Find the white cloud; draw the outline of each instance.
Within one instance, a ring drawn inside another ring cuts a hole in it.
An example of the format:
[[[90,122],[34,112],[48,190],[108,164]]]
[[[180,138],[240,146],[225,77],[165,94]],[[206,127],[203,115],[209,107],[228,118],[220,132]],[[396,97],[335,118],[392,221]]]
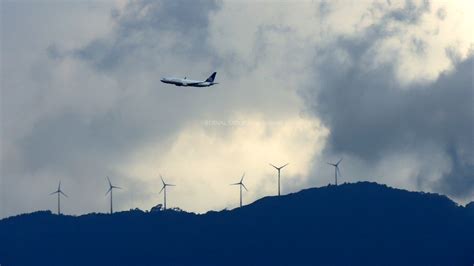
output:
[[[142,203],[146,206],[151,207],[159,201],[157,193],[161,187],[159,173],[163,174],[167,181],[179,185],[170,192],[174,200],[174,205],[185,209],[203,212],[210,209],[220,209],[226,207],[235,207],[235,197],[230,196],[238,192],[228,184],[237,182],[244,171],[246,175],[245,182],[250,191],[245,193],[246,203],[266,195],[273,195],[276,191],[276,179],[274,170],[267,163],[282,164],[290,161],[290,166],[284,168],[282,184],[284,193],[289,193],[288,184],[291,188],[298,187],[302,188],[311,171],[311,160],[320,153],[324,145],[327,130],[314,121],[297,117],[280,121],[265,120],[259,115],[236,115],[234,119],[226,121],[203,121],[189,125],[176,136],[169,147],[163,147],[160,141],[137,150],[127,164],[118,167],[124,176],[139,176],[142,182],[146,185],[149,197]]]

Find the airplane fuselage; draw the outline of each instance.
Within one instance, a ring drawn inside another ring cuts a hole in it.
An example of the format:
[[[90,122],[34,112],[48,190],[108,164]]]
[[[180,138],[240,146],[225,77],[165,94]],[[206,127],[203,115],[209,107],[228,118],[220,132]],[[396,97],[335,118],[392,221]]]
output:
[[[219,83],[215,82],[214,81],[217,73],[215,71],[210,77],[203,81],[197,80],[193,80],[185,78],[184,79],[180,78],[171,77],[167,78],[163,78],[162,77],[161,82],[168,84],[172,84],[178,86],[202,87],[208,87]]]
[[[163,78],[162,77],[161,82],[168,84],[172,84],[178,86],[182,86],[201,87],[206,87],[211,86],[218,83],[203,81],[191,80],[187,79],[175,78]]]

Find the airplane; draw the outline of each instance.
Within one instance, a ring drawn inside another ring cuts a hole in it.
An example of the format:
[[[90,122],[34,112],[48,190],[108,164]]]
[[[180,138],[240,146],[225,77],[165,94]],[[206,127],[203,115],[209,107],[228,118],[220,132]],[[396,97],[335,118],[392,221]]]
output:
[[[186,76],[184,79],[171,77],[169,78],[163,78],[162,77],[161,82],[168,84],[173,84],[177,86],[181,86],[200,87],[208,87],[219,83],[215,82],[214,81],[214,80],[216,76],[216,72],[213,72],[211,76],[204,81],[194,80],[187,79]]]

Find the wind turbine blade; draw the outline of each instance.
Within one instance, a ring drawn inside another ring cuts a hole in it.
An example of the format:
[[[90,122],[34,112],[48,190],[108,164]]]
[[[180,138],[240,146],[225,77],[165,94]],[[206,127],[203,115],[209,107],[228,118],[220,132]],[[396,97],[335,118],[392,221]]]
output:
[[[248,190],[244,184],[242,182],[241,184],[245,189],[247,192]]]
[[[241,184],[245,176],[245,172],[244,172],[241,178],[240,182]]]
[[[60,193],[66,197],[68,197],[66,194],[61,191],[58,193]]]
[[[329,163],[326,163],[332,166],[337,166],[335,164],[327,162]]]
[[[106,177],[110,188],[111,187],[112,187],[111,181],[110,180],[108,176]]]
[[[58,191],[56,191],[51,193],[48,195],[52,195],[58,193]]]
[[[286,164],[280,167],[280,169],[281,169],[287,166],[288,165],[290,164],[288,163],[286,163]]]
[[[164,187],[166,184],[164,181],[164,180],[161,174],[160,173],[160,177],[163,184]]]
[[[113,187],[111,188],[122,189],[122,187],[115,186],[111,186]]]
[[[108,188],[110,189],[104,194],[107,195],[112,189],[112,187]]]
[[[279,170],[277,169],[279,168],[274,165],[270,163],[268,164],[270,165],[276,169]]]
[[[168,186],[175,186],[177,185],[171,184],[165,184]]]
[[[161,193],[165,188],[165,184],[159,192],[160,195]]]
[[[61,180],[60,182],[59,180],[58,191],[60,191],[61,184]]]
[[[232,183],[234,184],[229,184],[232,185],[240,185],[240,183]]]
[[[340,165],[338,164],[344,159],[342,158],[336,163],[336,165]]]

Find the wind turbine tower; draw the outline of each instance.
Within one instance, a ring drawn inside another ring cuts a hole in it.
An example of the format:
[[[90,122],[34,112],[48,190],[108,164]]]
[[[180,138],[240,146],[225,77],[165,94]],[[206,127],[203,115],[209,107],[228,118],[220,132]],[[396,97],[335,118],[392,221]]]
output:
[[[58,215],[62,214],[61,213],[60,208],[60,196],[61,194],[66,197],[68,197],[61,189],[61,181],[59,181],[58,189],[55,191],[51,193],[50,194],[50,195],[57,194],[58,200]]]
[[[232,184],[230,185],[239,185],[240,189],[240,207],[242,207],[242,186],[247,192],[248,190],[243,183],[243,180],[245,176],[245,173],[244,173],[241,178],[240,182]]]
[[[165,182],[163,178],[160,173],[160,176],[163,186],[159,193],[162,193],[160,192],[164,191],[164,209],[165,211],[167,207],[166,202],[166,188],[169,186],[174,186],[176,185],[165,183]]]
[[[269,164],[273,167],[278,171],[278,196],[280,196],[280,173],[281,169],[282,169],[288,165],[290,163],[288,163],[282,166],[278,167],[272,164]]]
[[[112,184],[108,176],[107,175],[107,179],[109,186],[109,188],[105,195],[108,195],[106,194],[110,193],[110,214],[114,213],[113,212],[113,189],[121,189],[121,187],[116,186],[112,185]]]
[[[333,163],[329,163],[327,164],[331,165],[335,167],[335,184],[337,187],[338,183],[337,181],[338,173],[340,174],[339,165],[341,163],[342,159],[342,157],[338,162],[334,164]]]

